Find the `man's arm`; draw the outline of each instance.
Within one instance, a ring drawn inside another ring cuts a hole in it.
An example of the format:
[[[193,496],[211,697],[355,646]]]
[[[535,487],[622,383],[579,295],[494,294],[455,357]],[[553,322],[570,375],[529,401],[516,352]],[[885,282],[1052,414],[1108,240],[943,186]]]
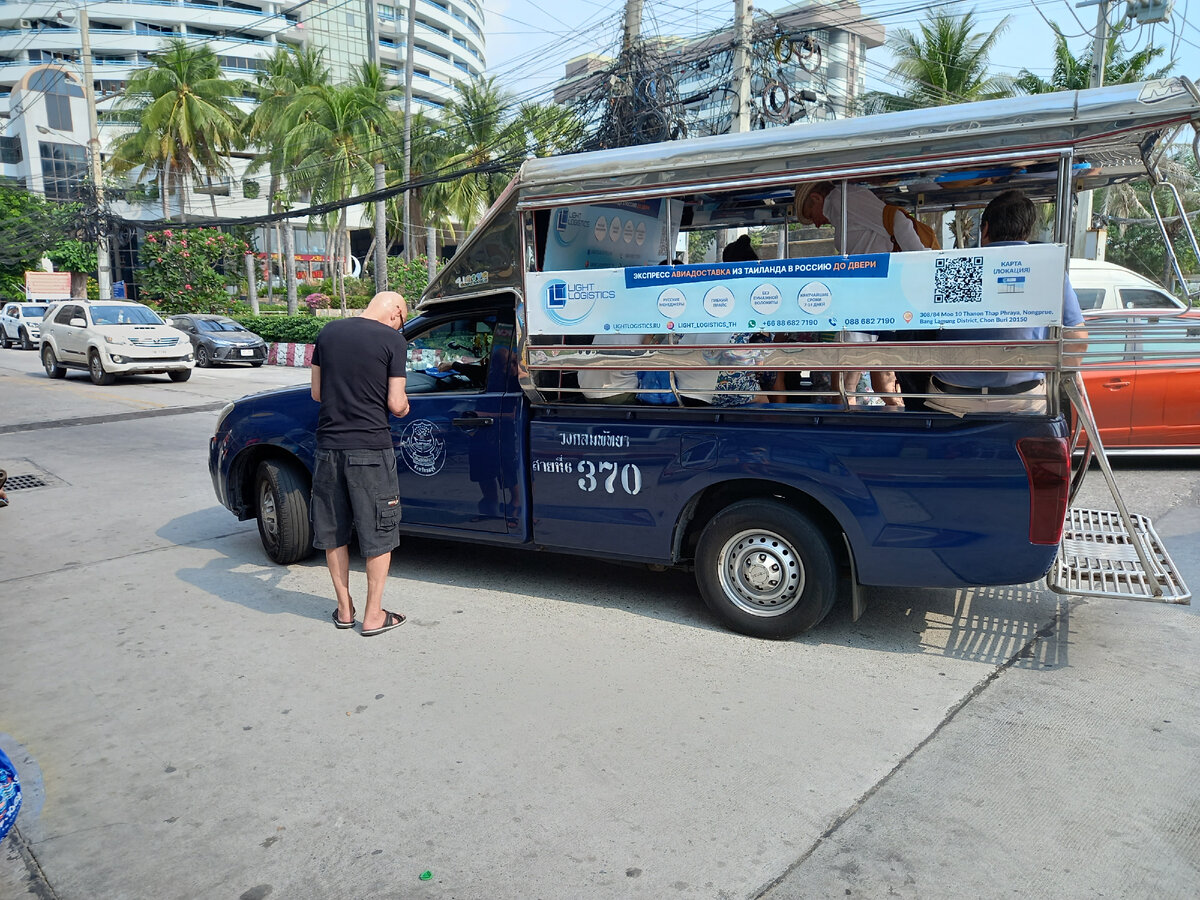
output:
[[[311,386],[310,390],[313,401],[321,402],[320,367],[317,365],[311,365]]]
[[[1062,332],[1063,342],[1063,364],[1072,368],[1081,364],[1081,356],[1088,348],[1088,331],[1084,328],[1064,328]]]
[[[893,222],[894,238],[902,251],[922,251],[927,249],[918,236],[911,220],[902,211],[897,210]]]
[[[409,412],[409,402],[405,392],[406,378],[402,377],[388,377],[388,392],[387,403],[389,412],[400,419]]]

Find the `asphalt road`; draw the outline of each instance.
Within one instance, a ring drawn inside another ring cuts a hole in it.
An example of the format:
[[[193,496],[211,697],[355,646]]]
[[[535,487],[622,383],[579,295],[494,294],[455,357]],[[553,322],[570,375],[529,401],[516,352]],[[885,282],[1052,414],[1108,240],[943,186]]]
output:
[[[1200,703],[1195,690],[1200,631],[1194,608],[1058,597],[1036,586],[949,591],[869,590],[867,616],[853,624],[843,603],[811,635],[778,644],[723,632],[707,615],[688,576],[539,554],[408,539],[394,557],[385,605],[409,614],[408,625],[371,642],[331,627],[331,586],[318,559],[281,569],[266,562],[253,523],[239,523],[214,501],[205,458],[216,411],[227,398],[307,379],[304,369],[200,370],[184,385],[154,375],[96,388],[81,373],[51,382],[32,353],[0,350],[0,467],[44,482],[15,492],[0,518],[3,636],[0,640],[0,745],[17,764],[27,796],[16,828],[0,847],[0,898],[635,898],[982,897],[1188,897],[1200,894]],[[1152,517],[1191,585],[1200,585],[1200,506],[1196,462],[1138,463],[1117,463],[1129,506]],[[1109,507],[1096,472],[1080,501]]]

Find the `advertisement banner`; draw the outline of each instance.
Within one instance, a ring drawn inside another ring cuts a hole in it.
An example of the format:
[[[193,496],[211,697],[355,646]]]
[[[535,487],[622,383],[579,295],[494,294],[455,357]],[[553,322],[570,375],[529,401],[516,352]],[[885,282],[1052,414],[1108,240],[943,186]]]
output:
[[[50,300],[71,299],[71,273],[66,272],[25,271],[25,287],[27,298],[31,300]]]
[[[528,274],[528,326],[531,334],[566,334],[777,331],[850,331],[1039,327],[1061,324],[1066,250],[1061,244],[999,246],[973,249],[666,266],[610,268]]]
[[[545,270],[571,270],[653,265],[672,256],[674,239],[677,234],[683,205],[680,201],[649,200],[563,207],[552,210],[544,262]]]

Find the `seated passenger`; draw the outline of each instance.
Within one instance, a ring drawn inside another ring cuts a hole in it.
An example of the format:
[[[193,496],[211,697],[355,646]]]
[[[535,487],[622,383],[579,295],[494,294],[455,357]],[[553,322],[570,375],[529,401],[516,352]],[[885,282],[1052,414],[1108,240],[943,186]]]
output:
[[[593,368],[577,369],[578,383],[586,399],[608,404],[626,404],[634,401],[638,384],[638,375],[636,370],[620,370]],[[592,342],[592,347],[611,346],[635,346],[643,343],[643,335],[607,333],[595,337]]]
[[[938,395],[926,401],[928,407],[957,415],[984,410],[991,412],[1021,411],[1044,413],[1047,407],[1043,373],[996,371],[974,371],[936,372],[931,376],[930,393]],[[981,227],[981,245],[986,246],[1026,244],[1035,226],[1036,212],[1033,204],[1020,190],[1009,190],[995,197],[983,211]],[[1081,328],[1083,319],[1076,293],[1065,277],[1063,292],[1063,336],[1065,340],[1084,343],[1064,344],[1064,353],[1079,353],[1086,349],[1087,331]],[[1031,328],[996,328],[956,330],[943,336],[948,340],[991,341],[996,340],[1046,340],[1050,331],[1046,327]],[[1064,361],[1071,365],[1074,361],[1064,356]]]

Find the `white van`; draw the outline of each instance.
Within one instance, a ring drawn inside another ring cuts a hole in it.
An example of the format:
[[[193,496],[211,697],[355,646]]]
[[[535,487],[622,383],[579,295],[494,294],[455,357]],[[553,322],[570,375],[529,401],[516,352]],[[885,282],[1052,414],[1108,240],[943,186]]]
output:
[[[1131,270],[1109,262],[1072,257],[1070,263],[1069,278],[1078,296],[1081,308],[1085,315],[1116,312],[1133,309],[1176,312],[1187,309],[1186,302],[1173,295],[1158,284]]]

